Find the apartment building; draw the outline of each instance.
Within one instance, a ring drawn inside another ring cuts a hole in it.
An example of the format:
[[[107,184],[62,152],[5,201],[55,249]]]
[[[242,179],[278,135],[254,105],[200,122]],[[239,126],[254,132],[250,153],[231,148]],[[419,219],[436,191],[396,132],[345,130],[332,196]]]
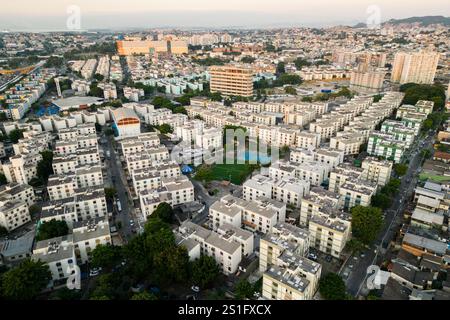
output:
[[[13,182],[21,184],[28,184],[37,174],[37,165],[42,159],[41,153],[36,152],[25,154],[21,154],[10,157],[8,161],[2,164],[2,170],[8,182]]]
[[[56,281],[68,278],[76,265],[76,258],[72,236],[72,235],[65,236],[37,242],[33,251],[32,260],[36,261],[40,261],[44,263],[48,266],[51,273],[52,280]]]
[[[374,132],[369,136],[367,151],[369,155],[381,157],[393,161],[397,163],[401,162],[407,147],[404,142],[396,139],[394,134],[378,132]]]
[[[34,204],[36,200],[35,195],[33,189],[30,185],[24,184],[12,183],[0,186],[0,199],[15,201],[23,202],[30,206]]]
[[[308,231],[288,224],[279,224],[273,228],[273,231],[260,240],[260,271],[263,272],[263,287],[262,294],[263,298],[271,300],[307,300],[312,299],[318,288],[318,284],[321,274],[321,265],[303,257],[309,252],[309,235]]]
[[[440,57],[440,53],[434,52],[421,51],[419,52],[414,52],[410,53],[404,52],[398,52],[395,56],[391,77],[391,81],[402,84],[409,83],[432,84],[434,80],[438,64]]]
[[[347,242],[350,238],[351,230],[351,224],[349,216],[344,213],[326,215],[322,214],[312,216],[309,222],[310,244],[320,251],[333,256],[339,258]]]
[[[72,236],[75,254],[77,258],[78,264],[83,264],[89,261],[91,253],[98,245],[112,245],[112,241],[110,231],[110,226],[108,220],[103,218],[90,219],[90,220],[75,222],[73,225]]]
[[[62,174],[60,175],[53,175],[49,177],[47,185],[47,190],[49,197],[50,201],[54,201],[63,199],[68,198],[75,194],[75,191],[78,187],[76,176],[73,174]]]
[[[171,194],[172,205],[175,206],[186,203],[193,202],[194,200],[194,187],[192,183],[187,176],[180,176],[176,177],[162,178],[161,181],[161,185],[167,192]]]
[[[296,207],[300,207],[300,201],[303,196],[309,193],[310,185],[309,181],[300,180],[294,177],[286,177],[279,179],[273,179],[269,177],[261,175],[256,175],[243,184],[243,199],[249,201],[262,197],[276,200]]]
[[[65,221],[71,229],[74,222],[87,220],[95,218],[103,217],[107,215],[107,208],[103,185],[98,187],[82,188],[76,189],[74,195],[70,196],[70,197],[45,203],[42,207],[41,218],[40,222],[46,222],[54,219],[60,221]]]
[[[390,181],[393,165],[391,161],[382,160],[378,160],[377,158],[372,157],[368,157],[362,162],[362,166],[363,172],[361,178],[377,183],[378,186],[384,186]]]
[[[210,207],[209,216],[212,222],[212,226],[214,230],[227,223],[239,228],[242,227],[248,230],[264,233],[270,232],[271,228],[276,224],[280,222],[284,222],[286,214],[286,205],[277,201],[265,198],[259,198],[252,201],[248,201],[228,195],[217,201]]]
[[[180,239],[179,245],[184,245],[187,239],[194,240],[196,245],[200,246],[200,251],[202,255],[213,257],[225,275],[230,275],[237,272],[239,265],[245,256],[242,252],[252,252],[254,248],[245,250],[246,245],[242,244],[244,240],[249,248],[253,240],[253,235],[252,233],[230,225],[228,227],[229,232],[223,232],[224,228],[227,225],[221,227],[222,232],[220,233],[206,229],[189,221],[185,221],[179,228],[177,234]]]
[[[209,68],[210,80],[210,88],[211,92],[219,92],[226,96],[234,96],[253,97],[253,71],[247,68],[229,65],[227,66],[214,66]]]
[[[333,192],[317,187],[312,187],[310,193],[310,194],[305,196],[301,201],[300,216],[299,222],[301,226],[308,227],[310,219],[314,216],[321,215],[328,212],[332,212],[339,208],[339,202],[340,196]]]
[[[273,163],[269,169],[269,176],[274,179],[279,179],[285,177],[295,177],[301,180],[305,181],[309,181],[312,186],[319,186],[328,178],[329,168],[323,164],[312,161],[294,164],[284,161],[278,161]]]
[[[3,186],[0,190],[0,225],[9,231],[14,230],[32,220],[29,212],[29,206],[33,204],[35,200],[33,190],[30,186],[22,184],[14,184],[16,183]]]
[[[154,148],[160,146],[160,140],[156,132],[150,132],[148,133],[143,133],[137,136],[123,139],[120,143],[122,153],[126,158],[128,155],[140,153],[149,148]]]
[[[336,167],[330,174],[329,185],[328,190],[335,193],[339,193],[339,189],[341,185],[345,183],[349,179],[359,179],[363,173],[363,169],[353,166],[347,163],[343,163]]]
[[[168,149],[164,146],[160,146],[158,147],[148,148],[141,152],[142,153],[131,154],[125,157],[127,165],[128,172],[132,172],[135,170],[147,168],[152,167],[155,163],[159,163],[164,162],[169,160],[169,154]]]
[[[152,167],[135,170],[131,173],[133,184],[134,191],[138,194],[143,190],[152,189],[156,189],[160,187],[162,178],[167,178],[178,177],[182,174],[179,166],[176,162],[170,161],[172,162],[156,163]]]
[[[370,181],[349,179],[339,187],[340,205],[344,210],[348,211],[355,206],[370,206],[372,197],[376,194],[377,190],[377,184]]]
[[[352,155],[357,155],[360,153],[361,147],[365,142],[366,138],[363,134],[347,132],[338,133],[337,137],[331,137],[330,142],[330,148],[339,150],[343,152],[345,156]]]
[[[399,141],[403,141],[406,147],[409,148],[414,142],[416,136],[418,132],[419,127],[413,128],[408,127],[404,121],[386,120],[382,124],[380,131],[384,133],[388,133],[392,135],[395,140]]]

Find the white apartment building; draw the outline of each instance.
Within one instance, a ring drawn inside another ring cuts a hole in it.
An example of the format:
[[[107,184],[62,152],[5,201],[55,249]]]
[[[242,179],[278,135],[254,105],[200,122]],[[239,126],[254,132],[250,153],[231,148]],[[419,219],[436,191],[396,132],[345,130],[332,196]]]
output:
[[[382,160],[378,160],[377,158],[372,157],[368,157],[362,162],[362,166],[363,172],[361,177],[366,180],[375,182],[379,186],[384,186],[390,181],[393,165],[391,161]]]
[[[72,236],[75,254],[79,264],[83,264],[89,261],[91,252],[99,245],[111,245],[112,241],[110,231],[110,226],[108,220],[103,218],[97,218],[89,220],[77,222],[73,223]]]
[[[253,233],[229,225],[229,233],[219,233],[212,231],[206,229],[189,221],[185,221],[178,229],[178,236],[182,239],[178,245],[183,245],[189,239],[193,240],[197,243],[192,245],[199,245],[201,254],[213,257],[222,270],[225,275],[229,275],[233,274],[237,271],[246,250],[243,241],[247,241],[249,247],[253,240]],[[251,252],[254,250],[247,250],[247,252]],[[224,225],[220,230],[224,230]]]
[[[230,224],[238,228],[242,227],[248,230],[264,233],[270,232],[271,228],[278,223],[285,221],[286,211],[286,205],[276,201],[265,198],[260,198],[253,201],[248,201],[228,195],[217,201],[210,207],[209,216],[214,230],[225,224]]]
[[[279,179],[273,179],[269,177],[261,175],[257,175],[243,183],[243,199],[249,201],[262,197],[276,200],[296,207],[300,207],[300,201],[303,196],[309,193],[310,183],[293,177],[286,177]]]
[[[373,182],[359,179],[357,180],[349,179],[339,187],[340,203],[341,207],[345,210],[349,210],[355,206],[370,206],[372,197],[376,194],[377,190],[377,184]]]
[[[313,246],[320,251],[338,258],[345,247],[346,243],[350,239],[351,231],[351,223],[348,215],[342,213],[323,215],[318,215],[312,216],[309,222],[309,230],[311,246]]]
[[[77,265],[72,235],[60,237],[40,241],[36,244],[33,251],[32,260],[36,261],[40,261],[46,264],[49,268],[52,278],[54,281],[68,278],[71,274],[74,267]]]

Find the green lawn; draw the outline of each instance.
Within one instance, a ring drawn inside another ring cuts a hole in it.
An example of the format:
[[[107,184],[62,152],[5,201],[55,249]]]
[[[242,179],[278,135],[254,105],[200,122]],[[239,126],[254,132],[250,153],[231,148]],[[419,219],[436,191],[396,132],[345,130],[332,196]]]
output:
[[[450,177],[446,176],[437,176],[429,174],[423,174],[423,173],[419,175],[420,180],[424,181],[429,180],[439,183],[449,181],[450,179]]]
[[[254,165],[244,164],[216,164],[212,166],[212,180],[223,181],[229,181],[231,176],[231,183],[237,185],[241,185],[254,170],[258,168],[258,167]]]

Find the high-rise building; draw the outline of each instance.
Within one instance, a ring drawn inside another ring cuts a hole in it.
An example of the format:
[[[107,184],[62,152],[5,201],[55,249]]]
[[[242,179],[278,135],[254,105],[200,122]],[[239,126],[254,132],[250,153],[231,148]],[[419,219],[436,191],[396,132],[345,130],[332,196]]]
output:
[[[209,71],[210,75],[210,88],[211,92],[219,92],[226,96],[238,96],[249,97],[253,96],[253,71],[248,68],[230,65],[225,66],[214,66],[210,67]]]
[[[366,93],[377,93],[382,91],[384,79],[387,72],[381,71],[368,71],[366,72],[356,71],[351,73],[350,86],[350,90],[360,91]]]
[[[400,52],[396,54],[391,77],[392,82],[403,84],[408,83],[433,84],[440,56],[437,52],[422,51],[412,53]]]

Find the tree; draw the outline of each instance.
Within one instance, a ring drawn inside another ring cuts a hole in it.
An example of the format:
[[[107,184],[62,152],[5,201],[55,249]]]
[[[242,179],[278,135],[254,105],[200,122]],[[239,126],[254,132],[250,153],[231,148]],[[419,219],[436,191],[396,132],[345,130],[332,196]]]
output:
[[[370,245],[376,238],[383,224],[383,217],[381,209],[373,207],[357,206],[351,209],[352,219],[352,228],[353,236],[360,241],[366,245]]]
[[[2,284],[1,291],[4,298],[11,300],[33,300],[47,285],[51,278],[51,274],[47,265],[39,261],[24,260],[19,266],[8,271],[2,276]]]
[[[94,76],[94,79],[98,81],[99,82],[103,81],[104,80],[104,76],[100,74],[96,73]]]
[[[356,252],[362,251],[364,248],[364,244],[358,240],[354,238],[347,242],[346,247],[352,254]]]
[[[58,68],[62,67],[64,63],[64,59],[60,57],[54,56],[50,56],[52,57],[48,58],[44,66],[46,68]]]
[[[399,176],[403,176],[407,173],[408,167],[407,165],[403,164],[395,164],[394,166],[394,170],[398,177]]]
[[[185,282],[188,278],[189,255],[185,247],[176,245],[171,228],[168,229],[172,236],[170,245],[160,248],[156,251],[153,251],[153,264],[154,276],[156,280],[162,283],[168,284]]]
[[[91,253],[91,265],[97,268],[100,267],[109,270],[113,269],[116,266],[123,260],[122,248],[118,246],[108,245],[98,245]]]
[[[19,140],[23,138],[23,130],[15,129],[16,130],[12,130],[9,135],[9,138],[13,144],[18,143]]]
[[[117,194],[117,190],[114,188],[104,188],[105,196],[106,198],[111,200],[114,199],[114,198]]]
[[[200,181],[206,182],[212,180],[213,176],[213,173],[211,167],[207,165],[203,165],[199,167],[194,177],[195,180]]]
[[[8,230],[3,226],[0,225],[0,237],[6,236],[8,234]]]
[[[347,295],[346,292],[346,287],[344,282],[338,274],[334,273],[330,273],[325,276],[319,281],[319,291],[322,297],[328,300],[346,300]]]
[[[176,113],[182,114],[186,114],[187,116],[187,112],[185,108],[186,107],[181,106],[177,106],[179,107],[174,108],[173,113],[178,114]]]
[[[161,134],[165,134],[172,133],[173,131],[172,127],[169,124],[165,123],[157,127]]]
[[[4,185],[8,183],[7,180],[6,176],[2,173],[0,173],[0,186]]]
[[[432,129],[433,127],[433,121],[430,119],[426,119],[423,123],[422,130],[424,131],[428,131]]]
[[[171,223],[173,218],[174,213],[172,208],[168,203],[164,202],[159,204],[155,211],[152,213],[151,217],[154,218],[158,218],[167,223]]]
[[[38,234],[36,238],[37,241],[40,241],[67,235],[69,231],[69,229],[66,222],[64,221],[58,221],[54,219],[51,220],[43,223],[39,228]]]
[[[291,86],[287,86],[286,88],[285,86],[285,90],[284,88],[286,94],[295,95],[297,95],[297,92],[295,88]]]
[[[257,59],[250,56],[245,56],[243,57],[242,57],[241,61],[242,63],[246,63],[250,64],[254,62]]]
[[[295,67],[296,65],[297,70],[301,70],[304,66],[311,66],[311,63],[304,59],[299,57],[295,60],[294,61]]]
[[[37,168],[37,176],[40,181],[42,184],[46,184],[50,175],[53,174],[52,159],[53,161],[53,152],[48,150],[41,152],[41,154],[43,159],[38,163]]]
[[[135,294],[132,296],[130,300],[141,300],[154,301],[159,299],[153,294],[145,291],[144,291],[145,292]]]
[[[153,98],[152,103],[155,107],[156,108],[165,108],[172,109],[173,107],[173,105],[171,101],[164,97],[158,96]]]
[[[283,62],[279,62],[276,69],[276,73],[280,75],[286,73],[285,67],[285,63]]]
[[[372,206],[385,210],[391,207],[392,203],[392,200],[390,196],[385,194],[385,193],[380,192],[378,193],[372,197],[371,204]]]
[[[195,260],[192,264],[192,279],[195,284],[200,286],[201,288],[205,288],[213,284],[220,274],[220,270],[214,258],[204,255],[202,255],[199,259]]]
[[[91,300],[108,300],[113,299],[115,295],[115,291],[114,289],[118,287],[115,284],[119,279],[114,275],[110,273],[105,273],[107,274],[101,274],[97,279],[96,286],[90,297]]]
[[[255,291],[253,285],[251,284],[246,280],[242,279],[237,284],[235,288],[235,292],[234,292],[237,299],[242,300],[248,298],[252,298],[254,294]]]
[[[32,215],[32,217],[37,215],[40,211],[40,207],[36,205],[31,205],[29,208],[29,213],[31,217]]]
[[[90,86],[89,96],[91,96],[103,98],[104,97],[104,93],[102,89],[98,87],[97,83],[95,82],[93,82]]]

